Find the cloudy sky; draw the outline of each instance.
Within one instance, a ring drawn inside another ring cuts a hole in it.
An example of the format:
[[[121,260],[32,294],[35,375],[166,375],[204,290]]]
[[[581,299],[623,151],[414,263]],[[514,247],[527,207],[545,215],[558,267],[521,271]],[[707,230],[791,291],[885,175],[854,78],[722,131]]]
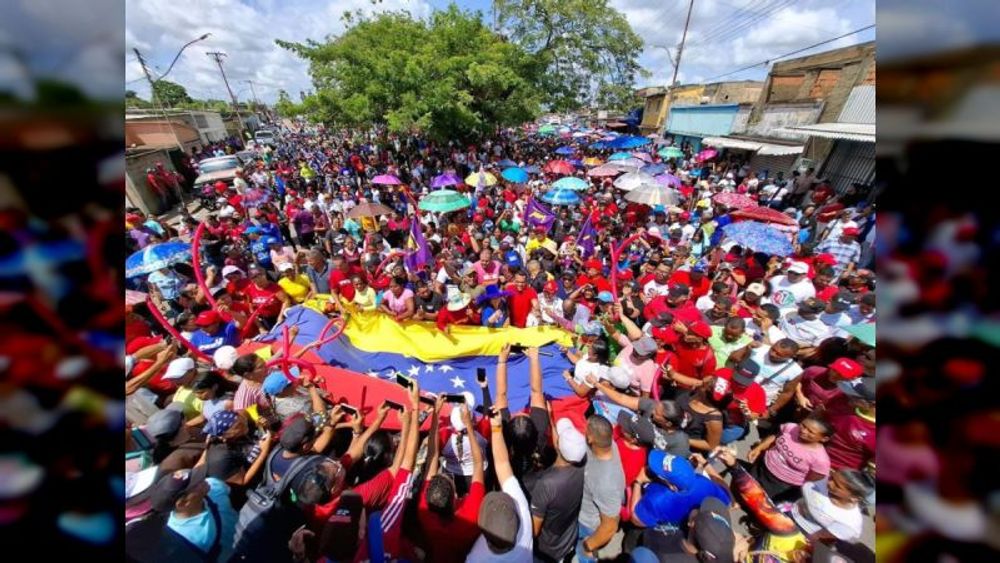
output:
[[[82,3],[51,0],[14,0],[5,4],[5,15],[0,24],[0,88],[22,93],[30,90],[25,68],[36,74],[50,74],[79,83],[91,95],[114,97],[121,94],[122,71],[127,87],[146,96],[149,92],[131,48],[139,47],[157,73],[165,71],[179,46],[207,32],[211,38],[188,49],[167,78],[182,83],[197,98],[226,98],[226,93],[213,61],[203,53],[207,51],[227,52],[226,71],[239,98],[245,100],[251,96],[247,80],[253,80],[259,97],[272,102],[281,87],[295,94],[310,87],[305,64],[274,45],[274,38],[294,40],[317,39],[344,31],[339,17],[346,10],[378,11],[403,8],[420,17],[446,6],[449,0],[336,0],[198,0],[190,3],[174,0],[128,0],[125,12],[124,46],[121,42],[121,18],[108,16],[121,12],[122,0],[88,0]],[[874,0],[696,0],[680,74],[681,82],[703,81],[875,22]],[[934,12],[934,0],[879,0],[879,57],[965,45],[988,39],[1000,39],[1000,28],[991,25],[994,0],[963,0],[950,4],[948,13]],[[674,46],[679,42],[688,0],[611,0],[647,43],[640,61],[652,74],[639,85],[665,85],[672,71],[666,52],[654,45]],[[822,50],[875,38],[873,29],[814,50]],[[724,78],[761,78],[767,73],[765,64]],[[465,0],[460,5],[489,14],[490,0]],[[11,46],[24,45],[26,66],[11,55]]]

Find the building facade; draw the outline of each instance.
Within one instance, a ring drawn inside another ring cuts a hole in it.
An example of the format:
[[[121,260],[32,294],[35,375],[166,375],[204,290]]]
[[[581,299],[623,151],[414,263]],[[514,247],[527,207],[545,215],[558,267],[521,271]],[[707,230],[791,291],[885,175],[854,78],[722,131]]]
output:
[[[759,96],[763,83],[759,81],[731,81],[706,84],[683,85],[675,87],[672,93],[668,87],[651,87],[640,90],[640,96],[645,98],[643,119],[639,130],[646,135],[659,133],[666,128],[671,103],[674,107],[704,105],[746,104],[754,102]]]

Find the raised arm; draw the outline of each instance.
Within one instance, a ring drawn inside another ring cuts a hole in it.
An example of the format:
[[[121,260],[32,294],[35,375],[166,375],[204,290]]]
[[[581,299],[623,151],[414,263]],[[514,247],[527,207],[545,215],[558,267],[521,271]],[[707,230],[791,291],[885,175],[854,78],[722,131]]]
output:
[[[633,396],[622,393],[617,390],[605,380],[598,380],[592,376],[587,376],[587,382],[594,385],[616,404],[634,411],[639,411],[639,405],[640,397]]]
[[[485,483],[484,464],[483,454],[480,447],[477,433],[475,432],[471,414],[467,404],[462,403],[461,406],[461,416],[466,428],[470,429],[469,433],[470,451],[473,462],[473,469],[472,482]]]
[[[439,422],[440,412],[445,402],[443,394],[436,399],[432,414],[432,421],[430,431],[428,438],[428,450],[427,454],[428,464],[425,480],[428,481],[438,474],[440,463],[439,456],[440,452],[439,437]]]
[[[176,357],[179,343],[175,342],[169,346],[160,350],[156,355],[154,363],[142,373],[126,382],[125,393],[127,395],[133,394],[141,388],[167,364]]]
[[[644,336],[642,330],[629,317],[624,314],[622,306],[620,302],[614,305],[614,310],[618,318],[626,330],[626,334],[630,340],[636,340]]]
[[[491,445],[494,469],[497,477],[498,482],[502,484],[514,476],[512,468],[510,464],[509,456],[503,435],[501,415],[496,410],[494,415],[490,420],[492,441],[491,439]]]
[[[537,347],[526,348],[524,353],[529,359],[530,366],[529,370],[530,374],[530,406],[545,409],[547,407],[543,391],[542,374],[539,357],[539,352]]]
[[[362,428],[364,417],[359,413],[352,422],[353,439],[345,455],[349,456],[354,461],[360,460],[363,455],[364,448],[370,438],[381,426],[384,422],[390,409],[388,405],[384,403],[378,408],[378,414],[374,423],[362,433]]]
[[[507,388],[507,363],[510,351],[510,345],[505,343],[498,356],[496,375],[497,387],[497,393],[494,407],[498,410],[508,407]]]
[[[404,453],[402,457],[402,469],[409,472],[413,472],[420,443],[420,423],[419,416],[420,412],[419,391],[419,386],[416,380],[411,388],[410,395],[411,408],[407,413],[410,419],[409,432],[405,442],[400,442],[400,449],[404,449]]]
[[[400,440],[395,453],[392,464],[389,469],[390,473],[395,476],[403,465],[404,457],[406,452],[408,441],[413,430],[412,418],[410,415],[410,408],[398,414],[402,425]]]

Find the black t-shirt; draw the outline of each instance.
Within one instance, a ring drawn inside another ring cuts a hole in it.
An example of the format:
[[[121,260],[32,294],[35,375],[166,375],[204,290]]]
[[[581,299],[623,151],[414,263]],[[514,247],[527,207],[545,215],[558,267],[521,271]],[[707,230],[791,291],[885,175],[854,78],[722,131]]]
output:
[[[560,560],[572,551],[577,539],[577,522],[581,506],[584,484],[584,467],[570,466],[568,467],[552,467],[541,472],[532,489],[530,508],[532,515],[543,518],[542,528],[535,542],[535,547],[538,552],[556,560]]]
[[[230,562],[291,563],[295,560],[287,544],[296,530],[307,522],[301,510],[294,506],[279,504],[250,523],[236,544]]]
[[[672,432],[668,432],[653,423],[654,431],[654,440],[652,444],[644,444],[666,452],[672,455],[685,458],[689,457],[691,454],[689,443],[689,435],[682,431],[676,430]],[[651,419],[652,412],[655,408],[656,400],[649,398],[640,398],[638,407],[640,415]]]
[[[426,314],[436,314],[444,304],[444,300],[440,293],[432,292],[428,298],[423,298],[419,295],[414,295],[414,302],[416,310],[422,311]]]
[[[699,561],[697,557],[687,552],[682,545],[685,536],[681,530],[663,531],[652,528],[645,531],[642,538],[642,545],[655,553],[661,563],[695,563]]]
[[[528,414],[537,431],[536,453],[542,467],[548,467],[554,462],[556,455],[549,436],[550,422],[548,411],[544,408],[530,407]],[[540,472],[535,468],[522,472],[520,465],[515,463],[514,470],[529,501],[534,482]],[[505,427],[506,436],[509,436],[511,416],[509,409],[504,408],[499,411]],[[509,438],[507,442],[509,446],[511,442]]]

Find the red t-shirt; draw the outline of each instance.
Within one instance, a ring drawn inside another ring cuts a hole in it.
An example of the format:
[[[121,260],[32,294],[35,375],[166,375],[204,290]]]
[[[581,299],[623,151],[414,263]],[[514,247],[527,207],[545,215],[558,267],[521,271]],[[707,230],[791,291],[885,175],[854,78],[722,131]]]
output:
[[[706,346],[701,348],[693,348],[680,344],[675,347],[675,352],[673,356],[670,360],[671,367],[676,371],[686,376],[696,378],[701,380],[713,374],[716,370],[716,363],[715,356],[710,346]]]
[[[803,371],[800,382],[802,393],[812,404],[814,408],[819,406],[828,404],[838,397],[844,394],[835,384],[832,389],[827,389],[819,385],[817,379],[823,378],[828,370],[826,366],[811,366]]]
[[[253,311],[259,307],[264,306],[260,314],[261,317],[268,318],[276,317],[281,311],[282,302],[276,297],[281,291],[280,287],[276,284],[270,281],[263,289],[253,283],[249,283],[245,291]]]
[[[643,311],[644,317],[648,320],[654,318],[659,314],[665,312],[671,313],[674,317],[674,321],[680,321],[686,324],[691,324],[695,322],[705,320],[702,314],[696,307],[693,300],[690,299],[679,307],[670,307],[666,300],[666,296],[658,296],[648,302]]]
[[[609,281],[605,278],[601,276],[596,276],[592,278],[588,277],[582,274],[577,277],[576,286],[581,287],[589,283],[594,285],[596,292],[605,291],[611,291],[611,286]]]
[[[512,284],[507,286],[506,291],[513,293],[508,300],[510,315],[511,325],[516,327],[523,328],[526,326],[527,318],[532,310],[532,301],[537,300],[538,296],[533,287],[527,286],[522,292],[517,292],[514,285]]]
[[[691,291],[690,295],[691,300],[695,301],[699,298],[708,294],[710,290],[711,283],[708,276],[703,275],[699,282],[693,282],[689,271],[677,271],[668,279],[668,285],[672,286],[683,283],[689,287]]]
[[[864,419],[851,410],[842,414],[829,416],[829,420],[835,431],[832,437],[826,444],[827,452],[833,469],[845,468],[859,470],[863,469],[868,460],[873,459],[876,442],[876,426],[874,422]]]
[[[247,287],[253,284],[248,279],[242,278],[232,282],[227,282],[226,288],[226,292],[232,297],[234,301],[245,301],[247,298]]]
[[[446,520],[428,508],[426,496],[426,485],[420,495],[418,510],[418,520],[424,533],[427,547],[430,553],[428,560],[446,562],[463,562],[480,534],[478,523],[479,510],[486,492],[483,483],[473,482],[466,496],[456,500],[454,507],[454,517]]]
[[[625,439],[622,437],[620,428],[616,425],[614,428],[614,439],[618,449],[623,471],[625,476],[626,490],[627,501],[621,510],[621,520],[626,521],[631,518],[631,514],[628,508],[631,503],[631,487],[646,464],[648,450],[640,446],[632,446],[626,443]]]
[[[382,471],[370,480],[353,488],[352,491],[358,494],[362,499],[364,506],[368,511],[379,510],[384,507],[390,496],[395,480],[392,474],[387,469]],[[311,528],[316,531],[321,531],[326,522],[339,506],[340,496],[337,497],[325,504],[313,506],[305,509],[306,516]],[[345,455],[340,461],[346,472],[352,464],[351,458]]]
[[[761,417],[766,415],[767,411],[766,393],[760,384],[754,382],[744,388],[739,388],[733,385],[733,401],[728,405],[727,410],[729,422],[734,425],[741,425],[746,422],[745,417],[737,402],[741,400],[746,403],[749,410]],[[722,377],[726,379],[732,379],[723,372]]]
[[[176,391],[177,385],[170,380],[164,380],[163,376],[166,372],[167,367],[165,364],[152,378],[148,380],[145,386],[158,395],[164,396],[172,393]],[[162,338],[149,336],[136,338],[130,341],[126,347],[126,354],[132,354],[145,347],[162,342]],[[155,362],[155,358],[149,358],[136,361],[131,372],[128,375],[130,379],[141,374],[151,367]]]
[[[816,291],[816,297],[821,300],[827,302],[835,296],[839,292],[839,288],[833,285],[829,285],[821,290],[817,288]]]
[[[360,275],[362,272],[360,268],[356,266],[350,266],[347,273],[339,269],[332,269],[329,276],[329,282],[331,289],[337,288],[345,300],[352,301],[355,295],[355,289],[350,279],[355,275]]]

